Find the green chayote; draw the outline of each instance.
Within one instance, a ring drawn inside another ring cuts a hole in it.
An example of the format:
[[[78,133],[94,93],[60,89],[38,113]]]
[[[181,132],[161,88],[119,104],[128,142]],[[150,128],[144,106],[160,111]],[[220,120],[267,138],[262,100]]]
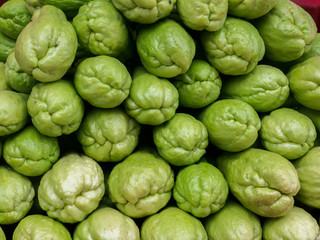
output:
[[[306,52],[299,58],[294,61],[295,64],[298,63],[302,62],[312,57],[319,56],[320,56],[320,32],[316,33],[316,36],[314,40],[311,44],[310,50]]]
[[[33,199],[35,195],[35,191],[31,182],[30,179],[20,174],[8,167],[4,166],[0,166],[0,193],[1,191],[0,200],[0,224],[11,224],[19,222],[29,211],[33,203]]]
[[[293,66],[292,66],[287,74],[289,81],[289,86],[295,100],[304,106],[316,110],[320,110],[320,90],[317,85],[320,84],[320,56],[315,56]]]
[[[214,240],[228,239],[229,240],[262,240],[262,229],[259,218],[257,216],[237,202],[230,200],[228,200],[223,208],[218,212],[211,215],[205,219],[204,225],[206,230],[208,234],[209,239]]]
[[[275,67],[261,64],[256,66],[251,72],[245,75],[235,76],[225,80],[222,87],[221,91],[223,98],[233,98],[242,100],[246,102],[252,106],[257,112],[267,112],[275,109],[279,107],[285,103],[288,97],[290,92],[288,79],[284,73],[279,69]]]
[[[86,219],[77,225],[73,236],[73,240],[89,240],[87,239],[104,240],[106,239],[111,240],[140,240],[140,236],[139,229],[135,222],[129,217],[123,214],[115,209],[109,207],[105,207],[96,210]]]
[[[105,191],[103,171],[98,163],[85,155],[74,153],[68,153],[57,161],[50,170],[45,173],[41,179],[38,191],[38,198],[41,208],[46,211],[49,217],[53,218],[65,223],[75,223],[83,220],[93,211],[98,207],[99,203],[103,196]]]
[[[178,91],[175,87],[169,80],[157,77],[152,74],[143,71],[140,73],[134,75],[128,98],[124,101],[124,105],[126,112],[138,122],[142,124],[158,125],[172,118],[174,115],[179,104],[179,96]],[[139,72],[140,70],[136,68],[136,72]]]
[[[210,142],[219,148],[226,151],[235,152],[241,151],[250,147],[255,142],[258,137],[258,132],[261,126],[261,121],[256,111],[248,104],[242,100],[234,99],[223,99],[213,103],[200,112],[199,120],[207,127]]]
[[[16,171],[24,175],[29,176],[39,176],[45,173],[59,158],[60,150],[57,138],[53,138],[43,135],[37,131],[35,127],[29,126],[14,134],[9,135],[5,140],[3,146],[3,157],[7,163]]]
[[[220,72],[227,75],[241,75],[246,74],[252,71],[260,60],[263,58],[265,51],[264,41],[262,39],[257,30],[250,22],[237,18],[227,17],[223,26],[223,27],[218,30],[213,32],[201,31],[200,36],[201,43],[207,58],[211,65],[217,69]]]
[[[17,39],[15,49],[14,51],[16,59],[21,68],[27,73],[33,75],[34,78],[42,82],[51,82],[61,79],[70,67],[75,57],[78,44],[76,33],[71,23],[67,21],[65,14],[59,9],[51,5],[45,5],[34,12],[32,16],[32,21],[28,23],[22,31]]]
[[[217,160],[217,165],[219,169],[224,175],[228,183],[231,192],[242,204],[245,207],[256,214],[265,217],[279,217],[288,213],[292,208],[294,204],[294,197],[298,192],[300,188],[300,184],[297,172],[292,163],[281,155],[276,153],[261,149],[254,148],[250,148],[238,153],[228,153],[220,155]]]
[[[34,86],[27,101],[28,112],[31,117],[32,122],[39,132],[45,135],[52,137],[60,136],[63,134],[69,134],[77,130],[81,123],[84,113],[84,103],[74,88],[71,82],[64,80],[58,80],[58,81],[47,83],[39,83]]]
[[[245,1],[239,0],[228,0],[228,14],[238,17],[242,18],[251,19],[255,19],[260,17],[266,14],[277,4],[278,0],[243,0]]]
[[[133,152],[138,143],[138,139],[140,131],[140,125],[135,120],[128,116],[124,110],[120,108],[106,109],[99,109],[97,108],[87,113],[77,133],[77,137],[86,155],[97,161],[104,162],[118,162],[122,160],[127,156]]]
[[[153,23],[161,19],[166,17],[170,14],[174,7],[176,0],[153,0],[149,1],[133,0],[112,0],[113,5],[130,21],[136,22],[144,24],[148,24]]]
[[[316,36],[317,30],[316,24],[310,14],[305,10],[294,2],[289,0],[278,0],[278,3],[266,14],[254,22],[265,44],[265,57],[273,61],[286,62],[292,61],[299,58],[306,52],[310,50],[311,44],[314,40]]]
[[[151,239],[156,240],[168,239],[181,240],[195,240],[193,239],[202,240],[207,240],[208,238],[207,234],[200,220],[194,217],[182,210],[176,207],[168,207],[160,212],[149,217],[144,221],[141,227],[141,240],[147,240]]]
[[[206,148],[208,145],[208,133],[206,128],[203,123],[193,117],[192,115],[184,113],[176,113],[171,119],[164,123],[160,125],[154,127],[153,132],[153,139],[159,153],[161,157],[167,161],[172,165],[181,166],[189,165],[198,161],[206,152]]]
[[[316,219],[309,213],[303,209],[299,207],[294,206],[291,211],[290,211],[284,216],[277,218],[270,218],[265,220],[263,224],[263,239],[266,240],[282,239],[299,240],[312,240],[317,239],[319,232],[319,226]]]
[[[95,55],[107,55],[117,57],[128,49],[129,45],[129,33],[124,18],[117,10],[109,0],[92,0],[80,7],[78,14],[73,19],[72,23],[76,31],[80,45]]]
[[[178,23],[168,18],[149,25],[144,25],[138,33],[136,45],[138,54],[143,65],[149,72],[159,77],[170,78],[186,72],[189,68],[195,55],[195,43],[193,39],[185,29]]]
[[[27,108],[27,103],[28,95],[8,90],[2,90],[0,93],[0,136],[8,135],[16,132],[22,129],[27,123],[29,119]]]
[[[167,204],[171,197],[174,183],[174,174],[169,164],[154,152],[145,150],[139,150],[130,155],[112,169],[108,180],[109,194],[111,201],[115,203],[116,207],[123,213],[130,217],[139,218],[151,215],[157,212]]]
[[[294,165],[298,173],[299,178],[301,186],[300,190],[296,197],[299,201],[304,203],[305,205],[310,206],[314,208],[320,209],[320,185],[319,180],[320,174],[320,146],[311,149],[302,157],[293,162]]]
[[[97,56],[95,57],[87,58],[78,65],[74,78],[74,84],[77,91],[81,97],[95,107],[104,108],[112,108],[121,104],[128,96],[132,81],[131,77],[124,64],[121,63],[118,59],[108,56]]]
[[[28,10],[26,6],[26,2],[23,0],[9,0],[11,1],[4,2],[4,3],[0,8],[0,32],[13,39],[17,39],[18,36],[25,26],[29,23],[31,19],[31,15]]]
[[[207,1],[195,0],[197,1],[191,0],[177,0],[177,9],[180,17],[185,25],[190,28],[196,30],[216,31],[222,27],[224,23],[227,16],[228,8],[228,0],[213,0]]]
[[[267,150],[275,152],[290,160],[298,158],[302,156],[309,151],[309,149],[313,147],[317,134],[316,129],[313,123],[310,118],[303,114],[293,109],[287,108],[278,108],[280,109],[273,110],[270,114],[263,117],[261,123],[260,138],[263,145]]]
[[[0,31],[0,62],[1,62],[5,63],[7,58],[10,54],[10,53],[14,51],[14,49],[16,41],[8,37],[2,33]]]
[[[30,93],[34,85],[38,83],[38,81],[31,75],[23,71],[16,60],[14,52],[12,52],[7,58],[5,65],[5,77],[8,84],[10,88],[18,92],[20,92],[28,94]]]
[[[32,214],[34,215],[29,215],[22,219],[19,223],[14,230],[12,237],[12,240],[38,240],[43,239],[41,240],[47,239],[68,240],[72,240],[71,236],[67,228],[61,223],[49,217],[42,215],[36,214]]]
[[[224,206],[228,196],[228,185],[222,173],[215,167],[209,163],[205,162],[201,162],[197,164],[193,164],[181,169],[178,173],[173,190],[173,196],[176,201],[179,208],[187,212],[189,212],[196,217],[202,218],[218,211]]]
[[[219,98],[222,82],[218,71],[207,62],[203,60],[196,59],[192,61],[192,62],[187,72],[179,75],[175,77],[173,83],[178,90],[179,94],[179,105],[184,107],[193,108],[201,108],[207,106]]]

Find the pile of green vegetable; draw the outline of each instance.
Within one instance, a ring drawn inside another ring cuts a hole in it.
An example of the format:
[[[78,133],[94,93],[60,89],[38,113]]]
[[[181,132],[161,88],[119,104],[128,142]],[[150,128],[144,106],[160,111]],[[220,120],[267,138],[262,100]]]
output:
[[[209,1],[189,0],[8,0],[0,8],[0,239],[27,240],[56,239],[93,240],[197,240],[266,239],[316,240],[319,235],[320,183],[320,147],[318,134],[320,130],[320,37],[313,19],[305,10],[289,0],[213,0]]]

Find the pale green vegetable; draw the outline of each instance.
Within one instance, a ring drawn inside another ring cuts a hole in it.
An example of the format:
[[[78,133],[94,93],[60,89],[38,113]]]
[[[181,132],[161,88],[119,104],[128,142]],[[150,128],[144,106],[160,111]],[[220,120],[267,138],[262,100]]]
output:
[[[234,240],[262,240],[262,229],[259,218],[257,216],[237,202],[230,200],[228,200],[225,205],[221,210],[216,213],[212,214],[207,218],[205,220],[204,225],[210,240],[219,240],[223,239]]]
[[[27,108],[27,103],[28,95],[8,90],[2,90],[0,93],[0,136],[8,135],[16,132],[22,129],[27,123],[29,119]]]
[[[284,216],[277,218],[270,218],[265,220],[263,224],[263,239],[266,240],[282,239],[299,240],[316,240],[319,233],[319,226],[316,219],[309,213],[303,209],[299,207],[294,206],[291,211]]]
[[[220,100],[213,103],[201,111],[199,117],[200,121],[207,127],[210,142],[219,148],[226,151],[233,152],[238,152],[246,149],[253,145],[258,137],[258,132],[261,126],[261,121],[256,111],[247,103],[241,100],[235,99],[223,99],[225,100]]]
[[[250,148],[239,153],[228,153],[218,156],[217,163],[218,168],[224,175],[228,183],[230,191],[240,202],[246,208],[256,214],[265,217],[278,217],[283,216],[291,210],[294,204],[294,197],[298,192],[300,188],[300,184],[297,171],[296,170],[291,162],[279,154],[262,149]]]
[[[303,114],[293,109],[287,108],[281,108],[279,109],[273,110],[270,114],[263,117],[261,123],[260,138],[263,145],[266,149],[278,153],[289,160],[296,159],[301,157],[305,154],[314,146],[314,142],[317,136],[316,128],[310,118]]]
[[[131,218],[112,208],[108,207],[104,207],[96,210],[87,218],[77,225],[73,235],[73,240],[89,240],[87,239],[104,240],[106,239],[111,240],[140,240],[140,234],[139,229],[135,222]]]
[[[79,129],[84,113],[84,105],[83,101],[74,88],[72,82],[65,80],[58,80],[58,81],[47,83],[39,83],[34,86],[29,96],[27,104],[28,112],[31,117],[32,122],[39,132],[50,137],[56,137],[74,132]]]
[[[168,207],[160,212],[149,217],[144,221],[141,227],[141,240],[147,240],[151,239],[158,240],[166,239],[183,240],[195,240],[193,239],[202,240],[207,240],[208,238],[207,234],[200,220],[194,217],[180,209],[175,207]]]
[[[16,227],[13,233],[12,240],[43,240],[47,239],[68,240],[72,240],[71,236],[68,230],[62,223],[44,215],[35,214],[33,215],[29,215],[22,219]]]
[[[34,126],[29,126],[16,133],[9,136],[5,140],[3,146],[3,157],[7,163],[16,171],[26,176],[39,176],[43,174],[58,160],[60,152],[59,144],[57,138],[52,138],[44,135],[38,132]]]
[[[111,201],[115,203],[116,207],[123,213],[130,217],[139,218],[151,215],[157,212],[167,204],[171,197],[174,183],[174,174],[169,164],[153,151],[139,150],[130,155],[112,169],[108,180],[109,194]]]
[[[34,12],[32,16],[32,21],[27,24],[19,35],[16,42],[15,49],[15,56],[18,63],[23,70],[27,73],[33,75],[34,78],[42,82],[51,82],[61,79],[70,67],[75,58],[78,43],[76,33],[71,23],[67,21],[65,14],[59,9],[51,5],[45,5]]]
[[[0,166],[0,193],[1,191],[0,200],[0,224],[11,224],[19,222],[29,211],[33,203],[33,199],[35,195],[35,191],[30,179],[18,173],[12,169],[8,167],[4,166]]]
[[[73,153],[69,153],[58,160],[49,171],[46,172],[41,179],[38,191],[38,198],[40,206],[44,211],[46,211],[49,217],[53,218],[65,223],[75,223],[83,220],[93,211],[98,207],[99,203],[103,196],[105,191],[103,171],[96,161],[84,155]]]
[[[206,162],[201,162],[197,164],[193,164],[181,169],[178,173],[173,191],[173,196],[176,201],[179,208],[187,212],[189,212],[196,217],[201,218],[209,216],[209,215],[218,211],[224,206],[228,196],[228,185],[222,173],[214,166]]]
[[[121,108],[101,109],[96,108],[87,113],[77,133],[77,137],[82,146],[85,154],[97,161],[102,162],[118,162],[122,160],[127,156],[132,153],[137,145],[140,132],[140,124],[135,121],[134,119],[127,115],[125,111]]]

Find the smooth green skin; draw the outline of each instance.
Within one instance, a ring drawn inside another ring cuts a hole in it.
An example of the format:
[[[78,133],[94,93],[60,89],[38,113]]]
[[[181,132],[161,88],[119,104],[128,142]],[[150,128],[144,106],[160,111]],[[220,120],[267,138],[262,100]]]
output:
[[[38,83],[38,81],[31,75],[23,71],[20,66],[16,60],[14,52],[12,52],[8,57],[5,64],[5,77],[7,82],[11,89],[12,89],[18,92],[29,94],[31,91],[34,85]]]
[[[5,63],[1,62],[0,62],[0,91],[4,90],[8,90],[9,88],[5,75]]]
[[[261,149],[251,148],[239,153],[231,153],[220,155],[217,160],[217,164],[218,168],[223,174],[228,183],[230,191],[240,202],[244,207],[256,214],[265,217],[279,217],[284,215],[290,211],[294,204],[294,200],[293,196],[297,194],[300,188],[300,184],[297,172],[292,163],[287,159],[276,153]]]
[[[320,132],[320,111],[304,107],[305,106],[298,106],[298,108],[296,110],[305,115],[311,119],[313,123],[316,128],[317,132]]]
[[[171,197],[174,184],[174,174],[169,164],[154,152],[145,150],[140,150],[133,153],[115,166],[111,172],[108,180],[109,194],[111,200],[121,212],[130,217],[139,218],[151,215],[157,212],[167,204]]]
[[[201,108],[207,106],[219,98],[222,82],[218,71],[207,62],[203,60],[196,59],[192,61],[192,62],[187,72],[179,75],[175,77],[173,83],[178,90],[179,94],[179,105],[184,107],[191,108]]]
[[[300,201],[309,206],[320,209],[320,199],[319,195],[320,191],[319,175],[320,151],[320,147],[314,147],[307,152],[304,156],[297,160],[293,162],[294,165],[298,173],[299,178],[301,186],[300,190],[296,197]]]
[[[255,25],[264,41],[266,50],[265,53],[265,57],[273,61],[288,62],[297,59],[310,49],[312,43],[316,37],[317,29],[316,25],[311,15],[298,5],[289,0],[279,0],[275,7],[265,15],[255,21]]]
[[[80,45],[95,55],[107,55],[117,57],[127,49],[129,42],[129,33],[124,18],[111,3],[111,1],[105,0],[93,0],[80,7],[78,14],[73,19],[72,24],[76,31]]]
[[[0,136],[9,135],[18,131],[22,129],[26,125],[29,120],[27,109],[27,103],[28,95],[8,90],[2,90],[0,93]]]
[[[115,108],[111,109],[94,109],[87,113],[77,133],[78,140],[82,146],[82,148],[86,155],[100,162],[119,162],[132,153],[137,146],[140,132],[140,125],[132,118],[127,115],[125,111],[120,108]]]
[[[14,240],[49,240],[53,239],[66,240],[72,240],[70,233],[64,225],[58,221],[43,215],[35,214],[33,215],[29,215],[22,219],[16,227],[13,233],[12,238]]]
[[[150,240],[148,239],[159,240],[171,239],[180,240],[195,240],[193,239],[202,240],[207,240],[208,238],[207,234],[200,220],[196,218],[184,211],[176,207],[168,207],[160,212],[149,217],[144,221],[141,227],[141,240]]]
[[[316,33],[316,36],[314,40],[311,44],[310,50],[309,51],[304,53],[301,57],[294,61],[294,64],[300,63],[308,59],[316,56],[320,56],[320,33]]]
[[[256,28],[250,22],[240,19],[231,17],[227,17],[222,28],[213,32],[201,31],[200,36],[201,43],[208,61],[214,67],[221,73],[228,75],[243,75],[252,71],[263,57],[265,52],[265,48],[264,43]]]
[[[83,220],[93,211],[97,208],[105,192],[104,177],[103,171],[98,163],[85,155],[74,153],[68,153],[57,161],[50,170],[45,173],[41,179],[38,191],[38,198],[40,206],[44,211],[46,211],[49,217],[56,219],[64,223],[75,223]]]
[[[175,87],[169,80],[157,77],[149,73],[144,72],[133,77],[133,79],[128,98],[124,101],[124,105],[126,112],[138,122],[142,124],[155,125],[159,125],[173,117],[179,104],[179,95],[178,91]]]
[[[6,237],[1,227],[0,228],[0,240],[6,240]]]
[[[5,139],[3,147],[3,156],[8,165],[9,165],[16,171],[26,176],[39,176],[45,173],[58,159],[60,154],[60,149],[59,144],[57,138],[52,138],[44,135],[38,132],[34,126],[29,126],[16,133],[9,136]]]
[[[177,0],[177,9],[180,17],[185,25],[190,28],[194,30],[198,30],[199,31],[204,30],[212,32],[212,31],[216,31],[222,27],[224,23],[227,16],[228,8],[228,0],[214,0],[206,1],[196,0],[198,1],[190,0]]]
[[[311,58],[310,58],[301,63],[295,65],[291,68],[287,74],[288,80],[289,78],[289,83],[290,89],[293,95],[297,102],[306,107],[316,110],[320,110],[320,89],[317,87],[320,83],[320,56],[316,56]]]
[[[81,97],[95,107],[104,108],[113,108],[120,105],[128,96],[132,81],[131,76],[125,66],[116,58],[108,56],[98,56],[94,57],[88,58],[81,62],[77,68],[74,78],[74,84],[77,91]]]
[[[27,24],[18,37],[16,43],[15,50],[14,50],[16,59],[22,69],[27,73],[33,75],[34,78],[42,82],[51,82],[61,79],[70,67],[75,57],[78,44],[76,33],[71,23],[67,21],[65,14],[59,9],[51,5],[46,5],[34,12],[32,16],[32,21]]]
[[[193,164],[181,169],[178,173],[173,190],[173,196],[179,208],[194,215],[195,217],[202,218],[209,216],[209,215],[218,211],[224,206],[228,196],[228,185],[222,173],[215,167],[209,163],[205,162],[201,162],[197,164]]]
[[[312,240],[316,239],[319,233],[319,226],[316,219],[310,214],[302,208],[294,206],[291,211],[286,214],[286,215],[279,218],[269,218],[264,221],[263,226],[263,239],[266,240],[282,239],[299,240]]]
[[[35,191],[29,178],[26,177],[16,172],[10,168],[5,166],[0,166],[0,190],[1,194],[0,199],[0,224],[12,224],[16,223],[22,219],[26,215],[30,209],[33,203],[33,199],[35,195]]]
[[[172,1],[164,0],[112,0],[113,5],[130,21],[136,22],[144,24],[149,24],[154,23],[159,20],[168,16],[172,11],[177,0],[170,0]]]
[[[39,132],[50,137],[57,137],[65,134],[69,134],[77,130],[81,123],[84,113],[84,103],[74,88],[71,82],[64,80],[61,80],[49,83],[39,83],[34,86],[27,101],[28,112],[31,117],[32,122]]]
[[[248,148],[255,142],[258,137],[258,132],[261,126],[261,121],[256,111],[248,104],[242,100],[234,99],[223,99],[213,103],[204,109],[199,116],[199,120],[207,127],[210,142],[219,148],[226,151],[233,152],[238,152]]]
[[[239,99],[246,102],[252,106],[257,112],[268,112],[277,108],[283,105],[286,101],[289,96],[290,91],[289,86],[289,81],[285,74],[279,69],[275,67],[261,64],[256,66],[251,72],[245,75],[232,77],[223,82],[223,85],[221,91],[221,95],[225,98],[232,98]]]
[[[13,53],[15,45],[16,41],[8,37],[2,33],[0,31],[0,62],[1,62],[5,63],[7,58],[12,51]]]
[[[181,25],[173,20],[167,18],[150,25],[144,25],[138,33],[136,45],[139,57],[146,70],[159,77],[170,78],[175,77],[180,74],[185,73],[189,68],[195,55],[195,43],[193,39]]]
[[[278,2],[278,0],[243,0],[245,1],[237,0],[228,0],[228,14],[229,14],[233,16],[248,19],[255,19],[260,17],[268,13]]]
[[[206,128],[203,123],[198,120],[191,115],[184,113],[176,113],[171,119],[164,123],[153,128],[153,139],[157,149],[161,157],[171,164],[177,166],[184,166],[189,165],[198,161],[206,152],[206,148],[208,145],[208,133]]]
[[[207,232],[208,236],[210,240],[218,240],[222,239],[227,240],[262,240],[262,229],[259,218],[254,214],[245,208],[240,204],[234,201],[228,200],[223,208],[218,212],[209,216],[209,217],[205,219],[204,226]]]
[[[296,159],[303,156],[306,153],[314,146],[314,142],[317,136],[316,129],[311,119],[305,115],[293,109],[287,108],[278,108],[280,109],[273,110],[270,114],[263,117],[261,121],[261,129],[259,134],[260,136],[261,142],[265,148],[270,151],[275,152],[290,160]]]
[[[135,222],[131,218],[112,208],[106,207],[94,211],[89,217],[77,225],[73,236],[73,240],[86,240],[90,239],[101,240],[140,240],[140,236],[139,229]]]
[[[13,39],[17,39],[18,36],[25,26],[29,23],[31,19],[31,15],[28,10],[26,6],[26,2],[23,0],[12,0],[5,2],[0,8],[0,31],[7,36]]]

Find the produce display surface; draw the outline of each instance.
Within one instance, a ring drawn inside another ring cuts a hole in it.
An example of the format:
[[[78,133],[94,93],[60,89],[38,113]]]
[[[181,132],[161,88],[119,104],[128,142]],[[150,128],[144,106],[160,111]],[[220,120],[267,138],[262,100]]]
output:
[[[0,240],[245,240],[320,240],[320,64],[319,1],[261,0],[209,0],[10,0],[0,2]]]

